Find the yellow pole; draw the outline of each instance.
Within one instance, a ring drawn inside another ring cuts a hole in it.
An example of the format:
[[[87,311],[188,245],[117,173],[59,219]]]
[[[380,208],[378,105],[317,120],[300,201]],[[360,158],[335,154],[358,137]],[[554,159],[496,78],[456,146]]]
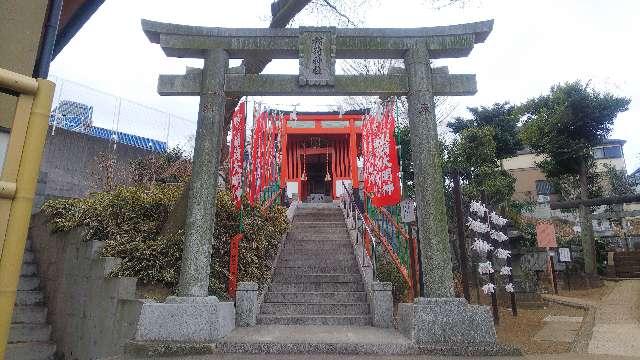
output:
[[[15,196],[12,202],[0,264],[0,359],[3,359],[7,344],[18,283],[21,271],[22,259],[24,251],[30,219],[33,200],[35,193],[41,160],[47,133],[48,123],[55,85],[51,81],[38,79],[38,86],[33,103],[29,121],[17,178]]]

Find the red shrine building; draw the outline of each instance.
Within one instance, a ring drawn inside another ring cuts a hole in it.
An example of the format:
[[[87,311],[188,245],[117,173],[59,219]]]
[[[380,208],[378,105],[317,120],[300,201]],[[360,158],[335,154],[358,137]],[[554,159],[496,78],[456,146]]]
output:
[[[318,202],[334,200],[344,192],[343,188],[360,188],[360,178],[358,168],[358,157],[361,152],[362,129],[364,110],[355,110],[341,114],[337,112],[299,112],[293,120],[290,113],[284,116],[285,126],[281,129],[282,155],[280,181],[281,187],[286,187],[288,197],[296,194],[300,200]]]

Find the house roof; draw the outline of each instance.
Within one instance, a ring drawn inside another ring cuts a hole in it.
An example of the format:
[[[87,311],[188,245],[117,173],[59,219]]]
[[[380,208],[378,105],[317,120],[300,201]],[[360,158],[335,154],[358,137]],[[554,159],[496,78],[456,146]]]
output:
[[[65,47],[81,28],[98,9],[103,4],[105,0],[64,0],[55,44],[53,55],[54,59],[59,53]]]
[[[628,141],[621,139],[606,139],[600,144],[595,146],[618,145],[622,145],[622,146]],[[523,149],[518,151],[516,156],[523,155],[532,154],[533,152],[530,148],[525,146]]]

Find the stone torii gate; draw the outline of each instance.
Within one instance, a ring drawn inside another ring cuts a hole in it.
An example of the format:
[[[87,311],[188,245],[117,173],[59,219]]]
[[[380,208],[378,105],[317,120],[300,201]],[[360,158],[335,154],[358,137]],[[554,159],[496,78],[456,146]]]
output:
[[[453,96],[472,95],[477,91],[475,75],[453,75],[442,69],[433,71],[429,62],[434,59],[466,57],[477,43],[483,43],[493,28],[493,20],[459,25],[408,29],[373,28],[365,29],[345,29],[330,27],[307,27],[278,29],[218,28],[188,26],[142,20],[142,28],[151,42],[159,44],[168,57],[204,59],[204,69],[189,71],[183,75],[159,75],[158,93],[169,96],[200,96],[200,102],[193,161],[193,169],[185,228],[185,236],[178,296],[186,298],[206,297],[208,292],[211,240],[214,234],[216,186],[223,127],[225,96],[408,96],[412,154],[416,175],[417,220],[421,236],[421,250],[424,273],[423,287],[428,298],[454,298],[453,283],[442,175],[435,117],[434,96]],[[335,59],[404,59],[405,72],[385,75],[335,75]],[[278,75],[246,74],[241,69],[228,67],[228,59],[242,59],[251,56],[262,56],[274,59],[299,59],[299,75]],[[447,309],[456,312],[451,306],[459,302],[447,302]]]

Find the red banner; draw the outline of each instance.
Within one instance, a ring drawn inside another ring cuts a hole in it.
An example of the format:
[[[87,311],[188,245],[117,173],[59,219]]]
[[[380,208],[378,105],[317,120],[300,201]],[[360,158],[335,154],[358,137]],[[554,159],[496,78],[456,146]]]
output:
[[[241,102],[235,111],[232,118],[231,130],[232,132],[229,153],[229,175],[233,200],[236,208],[240,208],[241,204],[244,155],[245,136],[246,114],[246,106],[245,102]]]
[[[237,287],[238,264],[239,248],[239,242],[243,239],[244,235],[242,232],[233,236],[231,240],[230,247],[229,277],[227,289],[228,294],[231,298],[235,298],[235,295]]]
[[[393,114],[393,105],[388,105],[380,116],[369,116],[363,125],[364,172],[365,190],[371,194],[372,198],[372,204],[379,207],[393,205],[397,204],[401,199],[399,171],[399,164],[394,133],[395,125],[395,120]]]
[[[254,129],[252,139],[252,164],[250,178],[251,180],[249,192],[249,199],[252,204],[255,202],[264,186],[264,177],[265,165],[264,160],[266,151],[265,148],[265,143],[267,139],[265,135],[265,131],[267,120],[267,114],[262,111],[254,120]]]

